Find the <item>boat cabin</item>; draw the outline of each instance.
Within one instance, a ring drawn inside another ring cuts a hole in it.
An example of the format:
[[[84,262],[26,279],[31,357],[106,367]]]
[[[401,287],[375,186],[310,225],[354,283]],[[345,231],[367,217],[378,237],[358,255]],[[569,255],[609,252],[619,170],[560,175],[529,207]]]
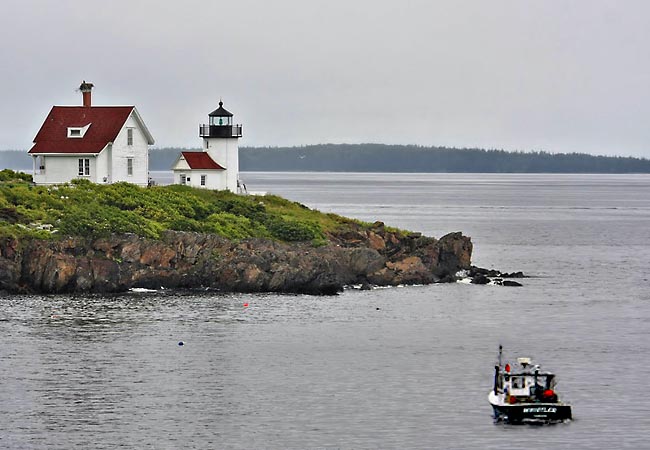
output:
[[[504,394],[506,402],[510,403],[527,402],[552,402],[557,401],[557,397],[554,391],[555,385],[555,375],[549,372],[542,372],[539,365],[531,365],[530,358],[517,358],[518,366],[515,370],[508,363],[503,367],[495,366],[495,375],[494,394]]]

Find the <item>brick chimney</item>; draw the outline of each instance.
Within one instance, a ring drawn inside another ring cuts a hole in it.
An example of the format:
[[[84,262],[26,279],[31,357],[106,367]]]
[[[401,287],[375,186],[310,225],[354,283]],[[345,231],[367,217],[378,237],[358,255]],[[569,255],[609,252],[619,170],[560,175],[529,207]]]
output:
[[[79,88],[79,89],[82,93],[83,97],[83,106],[86,107],[91,107],[91,94],[92,88],[95,86],[91,83],[87,83],[84,79],[82,83]]]

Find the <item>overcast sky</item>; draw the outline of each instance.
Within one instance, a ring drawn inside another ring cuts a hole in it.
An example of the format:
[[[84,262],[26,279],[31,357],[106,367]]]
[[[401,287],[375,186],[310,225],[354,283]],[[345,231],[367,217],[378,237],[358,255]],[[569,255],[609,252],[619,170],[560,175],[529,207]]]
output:
[[[241,146],[265,146],[367,142],[535,150],[650,157],[650,1],[644,0],[412,0],[305,0],[153,1],[3,0],[0,21],[0,100],[0,149],[28,148],[52,105],[80,105],[82,95],[75,91],[82,79],[94,83],[93,105],[135,104],[156,140],[156,146],[199,147],[198,127],[223,97],[224,105],[245,128]]]

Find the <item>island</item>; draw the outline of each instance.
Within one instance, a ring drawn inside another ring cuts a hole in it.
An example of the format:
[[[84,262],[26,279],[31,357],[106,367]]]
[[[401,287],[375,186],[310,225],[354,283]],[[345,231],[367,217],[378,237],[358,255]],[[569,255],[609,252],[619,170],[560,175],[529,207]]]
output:
[[[28,175],[3,169],[0,173],[0,289],[10,293],[101,293],[122,292],[135,288],[207,288],[224,292],[260,292],[334,294],[349,286],[370,287],[457,281],[461,270],[483,283],[487,276],[502,276],[499,272],[478,269],[471,265],[472,241],[460,232],[451,233],[438,239],[389,227],[380,222],[368,223],[318,211],[274,195],[239,195],[226,191],[214,191],[179,185],[142,187],[127,183],[101,185],[78,179],[62,185],[35,186]]]

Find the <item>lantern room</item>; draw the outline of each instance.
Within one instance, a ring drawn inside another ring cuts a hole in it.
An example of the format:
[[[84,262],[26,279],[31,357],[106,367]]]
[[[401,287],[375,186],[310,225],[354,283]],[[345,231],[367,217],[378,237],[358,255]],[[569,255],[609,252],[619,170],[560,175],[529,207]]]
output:
[[[226,110],[223,106],[223,102],[221,100],[219,103],[219,108],[212,112],[208,115],[209,119],[209,125],[222,126],[231,126],[232,122],[233,114]]]
[[[242,125],[233,125],[233,114],[223,107],[223,102],[219,101],[219,107],[208,115],[208,124],[200,125],[199,132],[200,137],[207,138],[238,138],[242,136]]]

